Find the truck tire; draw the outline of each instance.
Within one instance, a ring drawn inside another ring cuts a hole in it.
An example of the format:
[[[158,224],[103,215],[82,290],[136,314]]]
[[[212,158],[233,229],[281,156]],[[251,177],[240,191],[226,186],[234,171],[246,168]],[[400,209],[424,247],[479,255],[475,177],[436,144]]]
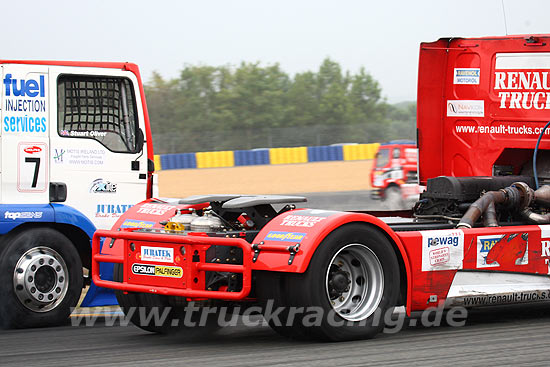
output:
[[[5,328],[20,328],[50,326],[66,323],[72,310],[76,306],[82,292],[83,277],[82,264],[78,252],[70,240],[60,232],[49,228],[34,228],[25,230],[7,237],[0,254],[0,327]]]
[[[364,224],[352,223],[343,226],[335,230],[324,239],[313,256],[306,272],[302,274],[293,274],[287,278],[287,299],[291,299],[297,308],[304,307],[304,312],[297,315],[296,324],[308,338],[329,341],[339,341],[372,338],[384,328],[384,321],[396,304],[399,292],[399,269],[396,255],[389,241],[379,230]],[[316,313],[318,317],[320,312],[322,317],[312,318]]]
[[[203,318],[204,324],[201,325],[201,319],[202,315],[200,312],[194,313],[186,319],[186,307],[189,303],[183,298],[167,296],[155,294],[143,293],[125,292],[116,290],[115,293],[119,305],[126,316],[134,325],[148,332],[164,334],[170,334],[183,332],[188,333],[197,332],[201,333],[214,331],[218,328],[217,319],[217,314],[208,314]],[[118,282],[122,282],[123,276],[123,266],[120,264],[115,264],[114,269],[113,279]],[[193,323],[194,326],[186,325],[186,322]]]
[[[289,306],[293,303],[286,297],[289,293],[285,287],[288,282],[287,278],[290,275],[286,273],[275,272],[259,271],[256,275],[256,294],[263,311],[264,318],[270,327],[276,332],[282,336],[292,339],[301,340],[306,340],[307,338],[302,328],[295,325],[289,321]],[[284,309],[280,312],[276,312],[280,307]]]
[[[405,205],[400,188],[396,186],[389,186],[385,191],[384,196],[384,200],[389,210],[400,210],[405,208]]]

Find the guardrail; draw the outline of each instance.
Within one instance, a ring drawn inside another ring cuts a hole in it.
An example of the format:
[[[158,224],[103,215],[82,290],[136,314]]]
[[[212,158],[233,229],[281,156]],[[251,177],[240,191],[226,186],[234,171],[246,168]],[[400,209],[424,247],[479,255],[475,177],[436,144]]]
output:
[[[373,159],[380,143],[372,143],[368,144],[359,144],[328,146],[259,149],[247,150],[222,151],[155,155],[155,167],[156,171],[163,170],[226,167],[257,165],[264,165],[289,164],[328,161],[345,161]]]

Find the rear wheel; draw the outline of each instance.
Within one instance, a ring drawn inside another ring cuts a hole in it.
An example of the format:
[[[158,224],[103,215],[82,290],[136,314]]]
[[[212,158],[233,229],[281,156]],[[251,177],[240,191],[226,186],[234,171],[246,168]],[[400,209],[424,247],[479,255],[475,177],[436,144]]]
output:
[[[14,235],[8,236],[0,257],[0,325],[5,328],[20,328],[58,325],[66,322],[72,310],[76,306],[82,291],[83,274],[81,261],[77,251],[70,240],[58,231],[47,228],[37,228],[24,230]]]
[[[301,336],[321,340],[338,341],[369,338],[374,336],[384,328],[384,316],[396,305],[399,288],[399,270],[396,255],[389,241],[378,230],[363,224],[354,223],[342,226],[331,233],[319,246],[304,274],[289,274],[285,276],[285,292],[284,299],[288,299],[289,313],[293,314],[295,320],[291,330]]]

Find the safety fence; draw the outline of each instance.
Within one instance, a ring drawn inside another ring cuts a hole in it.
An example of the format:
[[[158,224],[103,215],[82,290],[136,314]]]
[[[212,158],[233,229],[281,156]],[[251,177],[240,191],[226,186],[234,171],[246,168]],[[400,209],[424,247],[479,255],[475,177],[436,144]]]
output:
[[[380,144],[375,142],[368,144],[359,144],[303,147],[279,148],[208,152],[186,153],[155,155],[155,170],[208,168],[261,165],[289,164],[328,161],[345,161],[373,159]]]

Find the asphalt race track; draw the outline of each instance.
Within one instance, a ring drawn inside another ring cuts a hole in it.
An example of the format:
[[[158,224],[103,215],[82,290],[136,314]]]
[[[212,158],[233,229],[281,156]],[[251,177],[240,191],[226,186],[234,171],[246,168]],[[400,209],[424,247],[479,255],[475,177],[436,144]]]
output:
[[[408,326],[396,334],[381,334],[375,339],[342,343],[318,343],[290,341],[279,336],[266,326],[249,327],[241,326],[227,328],[207,337],[173,337],[150,334],[132,326],[123,327],[119,326],[108,327],[101,320],[93,327],[66,326],[46,329],[16,330],[0,331],[0,366],[97,366],[101,365],[138,366],[348,366],[383,365],[455,366],[492,365],[538,366],[547,365],[549,341],[548,334],[550,327],[550,303],[526,306],[493,307],[471,312],[464,327],[441,326],[437,327]],[[414,320],[420,325],[419,318],[405,319],[407,326]]]
[[[225,328],[213,334],[169,336],[151,334],[132,326],[110,326],[109,318],[99,317],[93,326],[65,326],[53,328],[18,330],[0,330],[0,366],[105,366],[109,365],[130,366],[348,366],[380,365],[459,366],[486,365],[548,365],[550,344],[550,303],[491,307],[470,311],[464,326],[458,327],[444,326],[427,327],[420,315],[404,319],[403,327],[398,333],[384,333],[371,340],[337,343],[323,343],[291,341],[279,336],[267,326],[238,326]],[[327,194],[305,194],[311,200],[303,206],[338,210],[383,209],[382,203],[371,201],[366,191],[335,193],[327,201]]]

